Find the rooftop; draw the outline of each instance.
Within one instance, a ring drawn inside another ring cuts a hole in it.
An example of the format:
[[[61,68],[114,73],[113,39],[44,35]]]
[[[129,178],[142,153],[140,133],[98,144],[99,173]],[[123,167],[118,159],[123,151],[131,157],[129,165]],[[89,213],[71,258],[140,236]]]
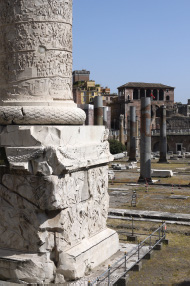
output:
[[[176,88],[171,86],[170,86],[159,83],[152,83],[136,82],[129,82],[119,87],[118,86],[118,90],[120,88],[126,87],[131,88]]]

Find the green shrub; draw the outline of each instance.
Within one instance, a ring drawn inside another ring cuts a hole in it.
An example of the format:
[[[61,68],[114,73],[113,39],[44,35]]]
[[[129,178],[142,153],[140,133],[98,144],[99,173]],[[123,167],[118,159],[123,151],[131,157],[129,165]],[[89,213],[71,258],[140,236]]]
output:
[[[110,153],[112,154],[116,154],[121,153],[125,151],[126,151],[126,146],[124,145],[120,142],[116,140],[112,139],[110,140],[108,140],[110,145]]]

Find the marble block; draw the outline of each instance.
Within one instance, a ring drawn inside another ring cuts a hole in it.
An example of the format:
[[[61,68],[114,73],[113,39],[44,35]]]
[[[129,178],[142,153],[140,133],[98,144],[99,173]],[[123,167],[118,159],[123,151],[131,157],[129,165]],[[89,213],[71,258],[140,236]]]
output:
[[[109,205],[108,186],[108,163],[114,159],[109,150],[108,139],[108,131],[102,126],[12,126],[0,126],[0,160],[5,162],[0,167],[0,275],[6,281],[32,283],[61,283],[82,277],[85,273],[105,260],[117,251],[119,246],[117,233],[107,228],[106,223]]]

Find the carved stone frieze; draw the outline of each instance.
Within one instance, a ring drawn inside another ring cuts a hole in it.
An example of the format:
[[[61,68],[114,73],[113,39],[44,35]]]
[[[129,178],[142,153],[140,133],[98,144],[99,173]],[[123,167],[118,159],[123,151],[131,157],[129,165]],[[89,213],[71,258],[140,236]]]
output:
[[[38,53],[43,52],[43,46],[48,50],[63,50],[72,52],[72,26],[64,23],[56,22],[46,22],[48,23],[41,22],[37,22],[31,21],[33,22],[19,23],[12,26],[5,26],[3,30],[1,30],[0,34],[2,39],[4,39],[3,43],[0,47],[0,53],[6,53],[31,51],[35,52],[38,47]]]
[[[64,22],[72,24],[72,0],[37,0],[33,1],[29,0],[8,0],[6,1],[1,1],[0,20],[0,24],[11,24],[16,22],[35,21],[53,21]]]
[[[104,126],[27,126],[9,125],[0,127],[0,145],[3,150],[4,162],[6,166],[0,167],[0,250],[0,255],[7,258],[10,252],[11,258],[2,266],[0,258],[0,278],[3,272],[5,279],[11,278],[13,282],[48,283],[54,282],[62,284],[65,280],[81,278],[86,271],[108,258],[118,250],[118,237],[115,231],[106,228],[106,223],[109,203],[108,188],[108,168],[107,164],[113,158],[110,154],[107,140],[107,133]],[[14,269],[10,268],[13,259],[15,264]],[[6,249],[6,255],[2,253],[2,249]],[[108,242],[111,246],[106,249]],[[24,267],[20,266],[21,260]],[[46,270],[41,269],[43,265]],[[102,255],[97,255],[98,251]]]
[[[89,126],[89,128],[84,126],[75,126],[71,127],[63,126],[25,126],[21,127],[13,126],[11,127],[5,127],[0,134],[0,138],[1,146],[4,146],[7,158],[11,169],[25,170],[31,174],[56,175],[60,175],[67,171],[73,171],[82,168],[88,168],[95,165],[105,163],[112,160],[113,156],[109,153],[109,145],[108,141],[104,141],[104,127]],[[94,141],[93,132],[96,133],[96,141]],[[70,143],[68,146],[68,140]]]
[[[0,97],[1,113],[4,117],[0,120],[0,124],[65,124],[82,124],[85,119],[85,115],[83,111],[78,111],[77,105],[70,106],[70,109],[59,108],[60,102],[67,104],[67,101],[73,101],[72,90],[72,0],[12,0],[14,1],[1,0],[0,5],[0,36],[1,40],[0,47]],[[26,102],[28,102],[28,107],[41,101],[41,106],[50,105],[55,107],[46,111],[34,109],[22,112],[23,105],[27,107]],[[20,108],[15,107],[11,109],[7,108],[10,104],[18,106],[20,103]],[[15,119],[12,120],[6,120],[11,117]]]

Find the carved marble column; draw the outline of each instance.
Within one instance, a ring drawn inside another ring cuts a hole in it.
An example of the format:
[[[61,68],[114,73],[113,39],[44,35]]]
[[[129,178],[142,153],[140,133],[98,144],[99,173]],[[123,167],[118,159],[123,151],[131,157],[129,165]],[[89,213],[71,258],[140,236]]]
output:
[[[103,126],[81,126],[85,118],[85,113],[74,104],[72,97],[71,77],[72,73],[72,0],[0,0],[0,7],[0,145],[0,280],[39,285],[62,284],[67,281],[76,280],[117,252],[119,247],[119,242],[117,233],[106,226],[109,203],[108,186],[108,164],[114,157],[110,154],[108,139],[109,131]]]
[[[1,0],[0,5],[0,39],[1,37],[0,49],[0,124],[82,124],[85,119],[85,115],[83,111],[77,108],[73,101],[72,94],[72,0],[15,0],[13,1]]]

